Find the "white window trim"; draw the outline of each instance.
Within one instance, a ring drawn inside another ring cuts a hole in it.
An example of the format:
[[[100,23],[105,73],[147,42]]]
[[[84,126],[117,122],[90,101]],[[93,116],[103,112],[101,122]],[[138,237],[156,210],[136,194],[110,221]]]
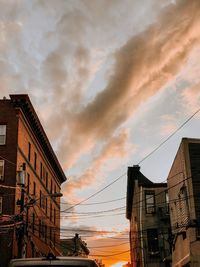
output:
[[[0,124],[0,145],[5,145],[6,143],[6,135],[7,125],[5,124]]]

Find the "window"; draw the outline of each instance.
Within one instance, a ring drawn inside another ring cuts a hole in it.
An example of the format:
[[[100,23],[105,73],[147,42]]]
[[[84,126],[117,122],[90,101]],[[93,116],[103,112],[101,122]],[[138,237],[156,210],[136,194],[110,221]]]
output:
[[[40,189],[40,208],[42,205],[42,193]]]
[[[40,189],[40,207],[44,209],[45,209],[45,199],[44,195]]]
[[[31,158],[31,144],[32,143],[28,142],[28,159],[30,162]]]
[[[46,171],[44,166],[43,166],[42,179],[45,180],[45,175]]]
[[[42,229],[41,224],[41,220],[39,218],[39,237],[41,237],[41,232],[42,230],[41,227]]]
[[[159,256],[159,249],[158,236],[157,229],[147,229],[147,237],[148,249],[149,255],[155,257],[155,256]]]
[[[27,186],[26,184],[27,188],[27,195],[29,195],[30,191],[30,175],[31,174],[27,173]]]
[[[149,191],[145,192],[145,200],[146,212],[147,214],[151,214],[155,213],[155,192],[153,191],[149,192],[151,191],[147,192]]]
[[[45,242],[47,242],[47,225],[45,225]]]
[[[48,172],[46,172],[46,187],[48,190]]]
[[[36,184],[37,183],[33,182],[33,194],[35,197],[36,193]]]
[[[48,201],[46,197],[45,202],[46,202],[45,207],[45,212],[47,215],[48,211]]]
[[[56,224],[56,209],[54,207],[54,224]]]
[[[53,186],[52,180],[51,179],[50,190],[51,195],[52,194]]]
[[[42,196],[41,204],[41,206],[44,210],[45,208],[45,203],[46,203],[44,194],[42,193],[41,198]]]
[[[42,179],[43,175],[43,165],[41,161],[40,163],[40,179]]]
[[[165,191],[165,195],[166,207],[166,213],[169,213],[169,196],[167,191]]]
[[[0,181],[3,181],[4,179],[4,164],[5,164],[4,160],[0,160]]]
[[[50,204],[50,221],[52,221],[52,204]]]
[[[52,228],[50,226],[50,247],[52,247]]]
[[[34,156],[34,168],[36,171],[37,167],[37,153],[35,151]]]
[[[56,233],[54,231],[53,236],[53,243],[55,247],[56,241]]]
[[[0,125],[0,145],[5,145],[6,143],[6,125]]]
[[[0,196],[0,214],[2,214],[3,210],[3,197]]]
[[[32,217],[32,231],[34,234],[35,230],[35,214],[33,212]]]

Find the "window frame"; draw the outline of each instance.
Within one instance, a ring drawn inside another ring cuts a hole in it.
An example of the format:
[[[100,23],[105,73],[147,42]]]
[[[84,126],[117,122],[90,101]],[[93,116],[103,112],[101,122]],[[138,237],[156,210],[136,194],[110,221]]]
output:
[[[31,159],[31,144],[32,143],[28,142],[28,160],[30,163]]]
[[[3,123],[1,123],[0,126],[0,145],[6,145],[7,131],[7,124]],[[1,131],[1,127],[4,126],[5,128],[5,134],[2,127],[2,134]],[[1,143],[1,139],[2,137],[2,141]]]
[[[37,182],[33,181],[33,196],[36,196],[36,183]]]
[[[156,212],[155,194],[155,191],[145,191],[145,208],[146,214],[155,214]],[[150,201],[152,198],[153,202],[152,203],[147,201]]]
[[[42,181],[43,177],[43,164],[44,163],[40,162],[40,178]]]
[[[37,168],[37,154],[38,153],[34,152],[34,169],[36,172]]]
[[[29,197],[30,191],[30,175],[31,174],[27,173],[27,185],[26,183],[27,194]]]

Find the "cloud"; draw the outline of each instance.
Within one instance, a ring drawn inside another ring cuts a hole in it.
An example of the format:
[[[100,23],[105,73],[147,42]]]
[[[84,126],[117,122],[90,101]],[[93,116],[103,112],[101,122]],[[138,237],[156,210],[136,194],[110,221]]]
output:
[[[200,108],[200,82],[193,86],[184,90],[182,94],[184,102],[183,100],[183,102],[186,108],[189,112],[190,114]]]
[[[64,184],[62,190],[64,194],[64,196],[66,192],[66,196],[71,195],[73,191],[79,189],[79,190],[83,188],[83,187],[92,186],[96,180],[97,174],[101,177],[101,181],[102,183],[102,176],[103,178],[102,170],[103,168],[110,169],[115,168],[117,159],[121,159],[127,156],[131,146],[132,150],[133,148],[130,144],[130,148],[127,141],[128,137],[128,132],[125,130],[121,130],[117,136],[112,137],[103,147],[99,154],[93,159],[91,164],[80,176],[76,177],[70,177],[68,182]],[[109,166],[110,162],[110,161],[115,160],[115,165],[113,166]]]
[[[1,36],[1,65],[3,69],[0,76],[0,88],[2,93],[28,92],[33,98],[34,106],[36,106],[48,135],[55,146],[62,165],[66,170],[76,165],[81,156],[93,153],[97,143],[105,147],[115,139],[126,120],[134,116],[137,109],[148,99],[155,96],[165,85],[176,76],[187,61],[192,50],[199,41],[200,25],[200,2],[196,0],[187,1],[183,0],[176,1],[176,4],[168,4],[172,1],[148,1],[135,2],[126,0],[125,4],[120,1],[101,2],[87,1],[80,1],[79,5],[66,1],[51,1],[42,1],[27,2],[23,1],[3,1],[4,14],[0,24]],[[105,63],[103,57],[110,57],[112,51],[113,59],[105,87],[90,102],[84,101],[90,83],[101,66]],[[99,168],[106,161],[94,159],[91,169],[95,166]],[[92,180],[92,175],[89,167],[83,173]],[[126,43],[122,44],[126,37],[130,36]],[[120,42],[122,48],[117,48]],[[98,58],[96,51],[100,51]],[[95,65],[97,58],[99,64]],[[105,159],[109,158],[104,154]]]
[[[126,230],[125,228],[123,233],[122,231],[121,234],[112,235],[107,234],[104,238],[100,238],[91,240],[91,238],[88,242],[88,245],[91,250],[91,255],[95,255],[100,257],[97,258],[102,258],[103,263],[107,264],[105,265],[107,266],[111,266],[118,263],[122,261],[130,261],[130,255],[129,248],[130,250],[129,243],[129,238]],[[115,256],[111,256],[107,257],[107,255],[113,255]]]
[[[66,226],[68,227],[62,227],[61,234],[61,238],[72,238],[77,232],[82,240],[86,242],[88,247],[90,251],[90,256],[95,258],[102,259],[102,262],[108,266],[115,264],[120,261],[129,261],[130,259],[128,236],[128,229],[126,228],[122,229],[121,232],[117,229],[104,229],[93,227],[89,227],[85,225],[81,225],[77,227]],[[120,254],[111,257],[107,257],[107,255],[112,255],[114,254]],[[121,253],[125,251],[127,253]]]
[[[176,118],[174,116],[170,115],[166,114],[168,115],[165,115],[161,116],[162,121],[162,125],[160,131],[159,131],[161,135],[166,136],[168,136],[177,129]]]
[[[112,73],[106,87],[103,91],[96,95],[95,99],[80,111],[72,115],[69,125],[70,131],[69,136],[62,142],[58,152],[60,159],[63,159],[64,167],[70,167],[79,158],[81,154],[86,153],[94,147],[97,141],[102,142],[106,139],[112,138],[113,133],[139,108],[140,104],[156,94],[169,80],[175,77],[185,63],[191,51],[199,41],[200,35],[200,2],[195,0],[189,2],[185,0],[177,1],[176,5],[167,6],[157,22],[146,30],[138,35],[132,38],[114,54],[115,60]]]

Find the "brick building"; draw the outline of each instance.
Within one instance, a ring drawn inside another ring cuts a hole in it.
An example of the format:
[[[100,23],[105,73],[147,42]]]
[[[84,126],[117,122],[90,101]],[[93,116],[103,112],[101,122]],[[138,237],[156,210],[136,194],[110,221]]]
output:
[[[170,215],[172,231],[174,236],[172,254],[172,267],[186,266],[184,267],[193,266],[200,266],[200,139],[193,139],[183,138],[168,176],[168,187],[170,206]]]
[[[17,257],[32,257],[44,255],[51,251],[56,255],[60,254],[59,248],[60,242],[60,198],[59,200],[61,183],[66,182],[66,177],[58,161],[41,124],[28,96],[29,95],[10,95],[10,99],[5,99],[0,100],[0,259],[1,257],[0,266],[5,267],[10,258]],[[18,173],[20,179],[25,178],[25,184],[18,185],[16,178]]]
[[[167,183],[154,183],[145,177],[140,171],[140,167],[136,165],[132,167],[128,167],[127,195],[126,214],[127,219],[130,221],[130,245],[131,263],[132,267],[146,266],[153,267],[170,266],[170,255],[171,251],[170,246],[170,223],[168,205]]]

